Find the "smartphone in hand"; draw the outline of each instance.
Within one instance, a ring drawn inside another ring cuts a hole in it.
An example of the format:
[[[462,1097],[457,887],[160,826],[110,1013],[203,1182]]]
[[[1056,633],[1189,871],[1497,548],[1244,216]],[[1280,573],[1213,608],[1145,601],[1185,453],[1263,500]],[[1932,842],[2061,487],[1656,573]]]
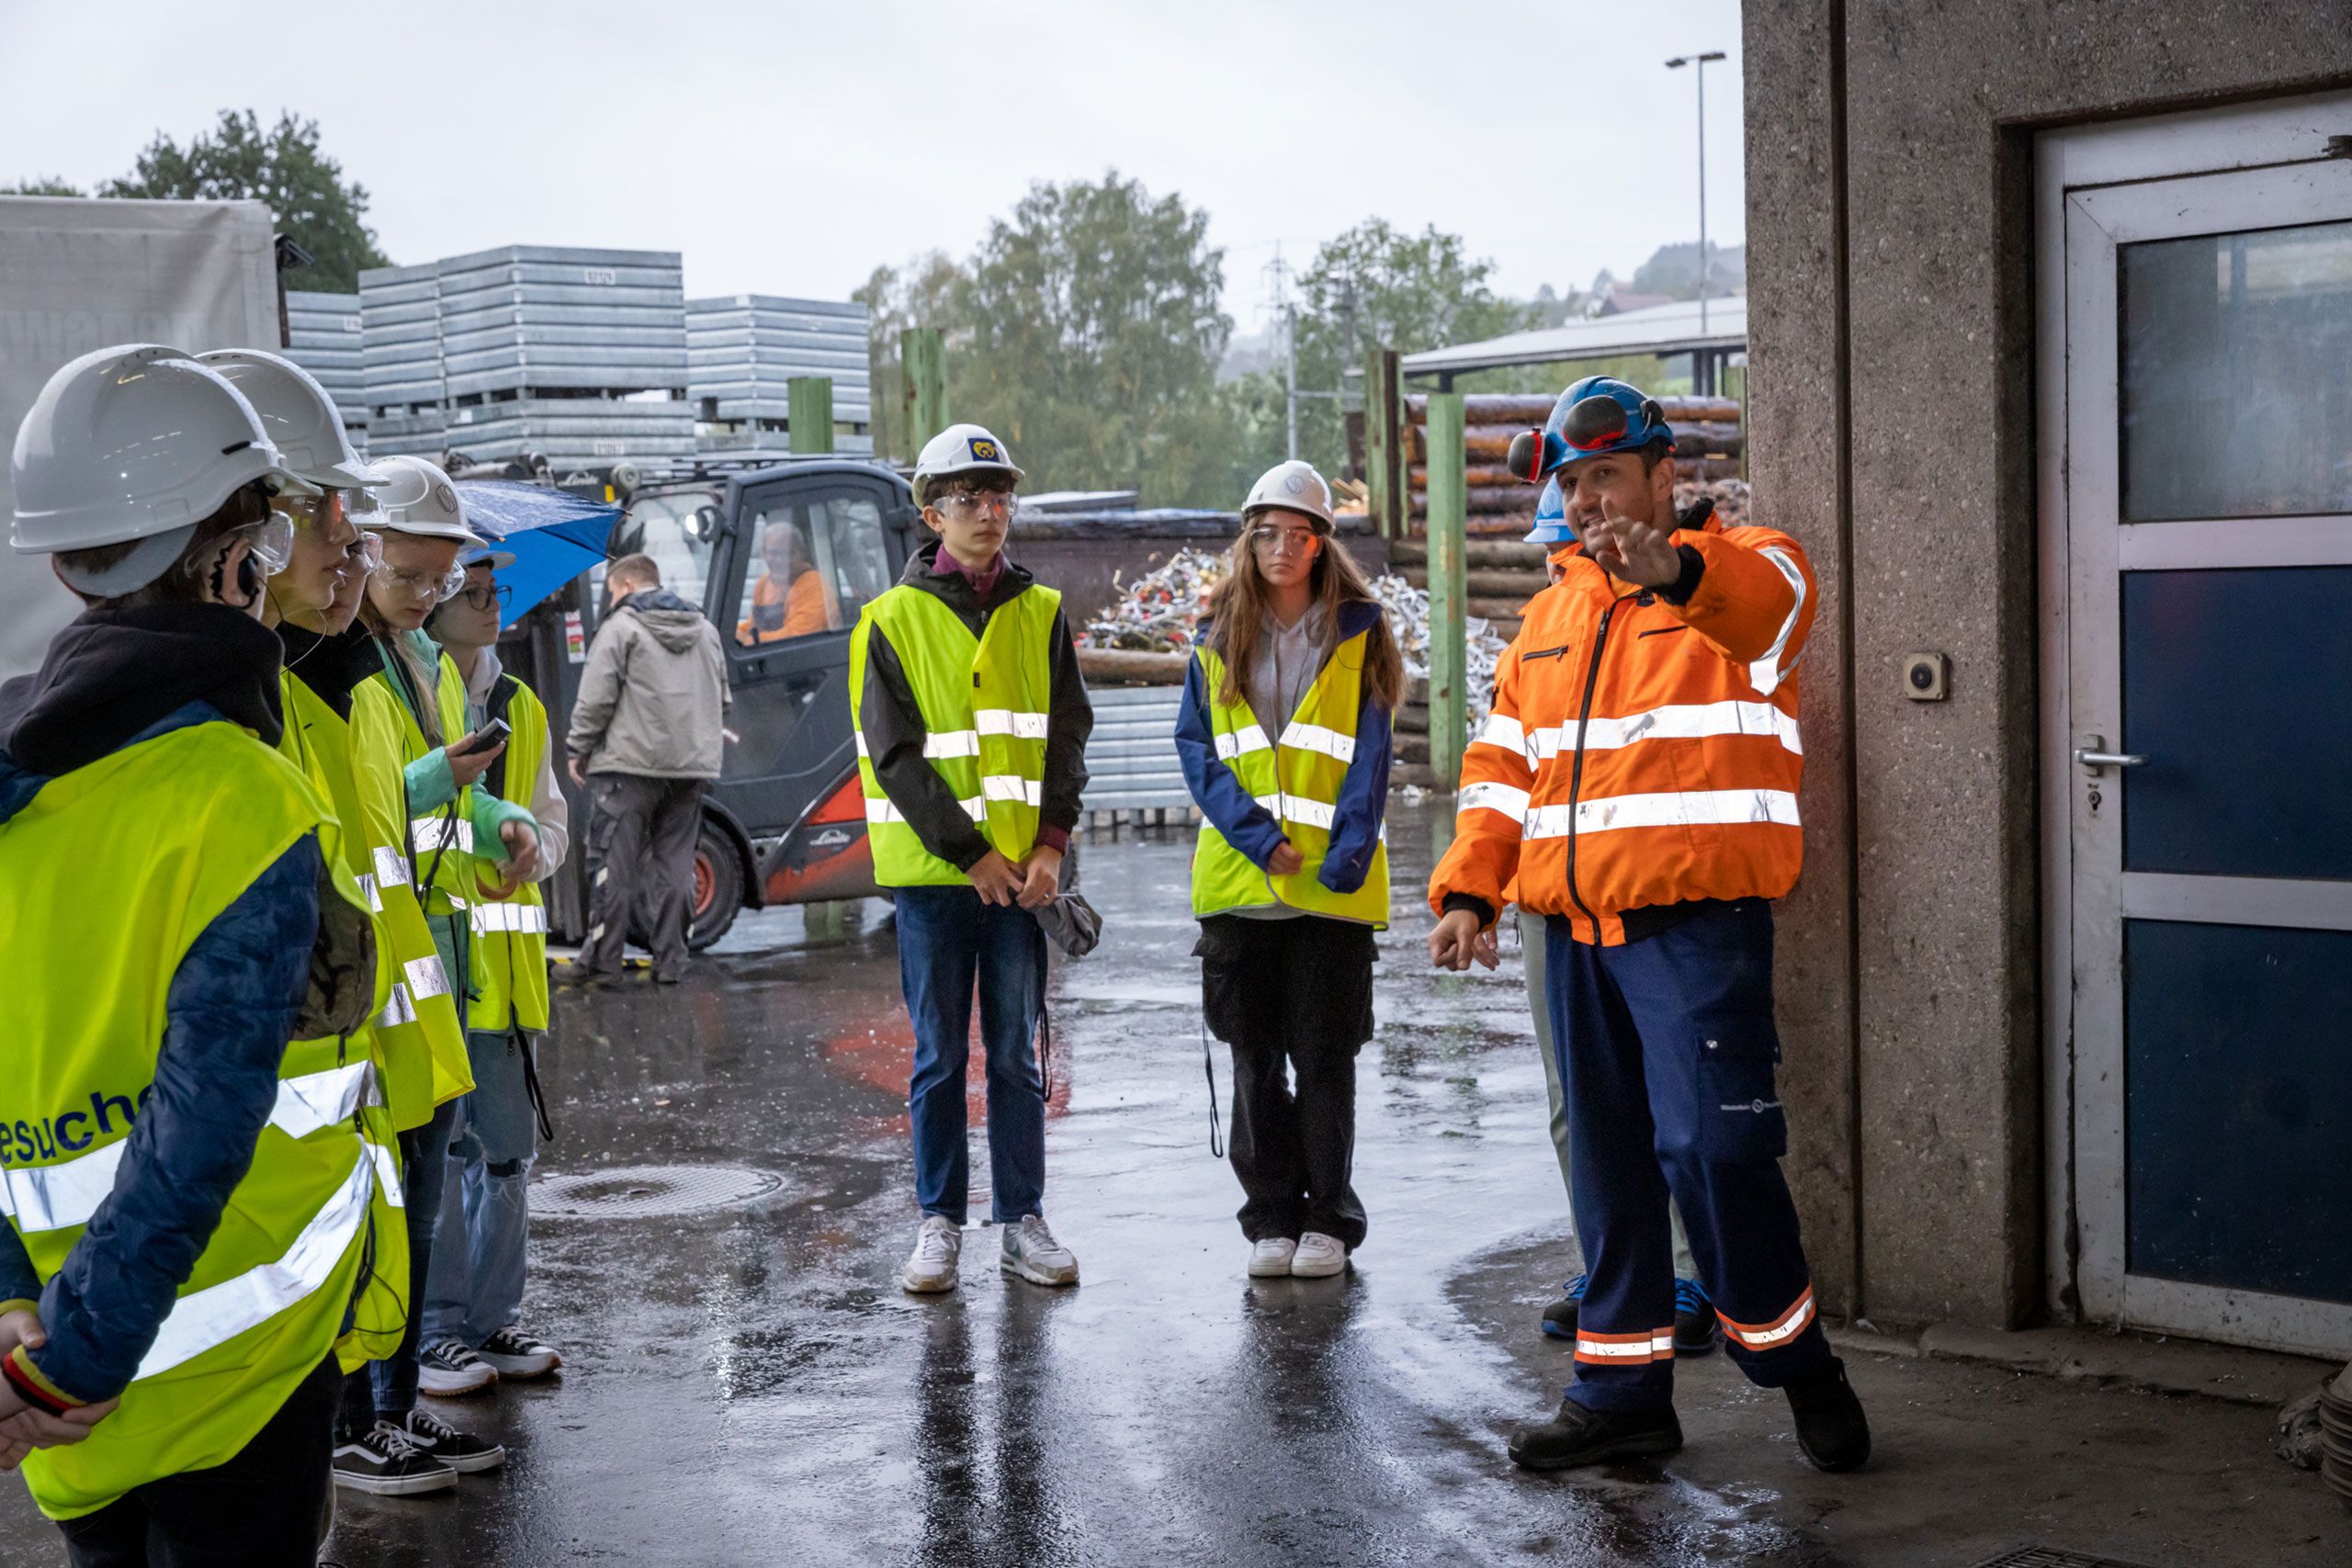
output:
[[[511,735],[511,727],[503,719],[492,719],[488,725],[469,738],[462,746],[450,746],[447,754],[454,757],[471,755],[478,751],[495,747],[504,742]]]

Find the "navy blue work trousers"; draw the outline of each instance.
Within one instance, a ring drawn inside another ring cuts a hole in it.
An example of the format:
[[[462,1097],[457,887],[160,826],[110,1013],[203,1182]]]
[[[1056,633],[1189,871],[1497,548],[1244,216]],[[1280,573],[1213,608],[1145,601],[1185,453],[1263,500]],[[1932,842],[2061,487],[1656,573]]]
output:
[[[1780,1050],[1772,1007],[1772,920],[1767,902],[1751,898],[1705,906],[1657,934],[1616,947],[1577,942],[1564,919],[1546,923],[1546,982],[1555,1043],[1571,1124],[1574,1215],[1589,1279],[1579,1313],[1573,1400],[1597,1410],[1649,1411],[1671,1405],[1675,1287],[1668,1199],[1682,1215],[1701,1280],[1713,1298],[1731,1356],[1758,1386],[1780,1387],[1826,1365],[1831,1353],[1817,1320],[1795,1209],[1778,1162],[1786,1151],[1786,1122],[1774,1080]]]
[[[923,1213],[943,1215],[960,1226],[967,1221],[968,1160],[966,1086],[973,1003],[977,987],[987,1074],[987,1111],[993,1217],[1000,1224],[1040,1213],[1045,1176],[1045,1089],[1034,1041],[1042,1002],[1046,939],[1031,910],[988,904],[972,886],[931,886],[894,888],[902,987],[916,1039],[909,1099],[918,1202]]]

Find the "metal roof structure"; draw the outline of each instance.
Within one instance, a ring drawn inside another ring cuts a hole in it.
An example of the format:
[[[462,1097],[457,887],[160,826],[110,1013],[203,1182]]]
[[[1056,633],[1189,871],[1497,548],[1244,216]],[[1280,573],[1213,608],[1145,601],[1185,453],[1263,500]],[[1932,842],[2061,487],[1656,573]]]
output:
[[[1485,369],[1640,355],[1724,354],[1744,351],[1747,342],[1747,300],[1743,296],[1706,299],[1704,328],[1701,321],[1701,301],[1684,301],[1402,355],[1400,370],[1407,377],[1450,376]]]

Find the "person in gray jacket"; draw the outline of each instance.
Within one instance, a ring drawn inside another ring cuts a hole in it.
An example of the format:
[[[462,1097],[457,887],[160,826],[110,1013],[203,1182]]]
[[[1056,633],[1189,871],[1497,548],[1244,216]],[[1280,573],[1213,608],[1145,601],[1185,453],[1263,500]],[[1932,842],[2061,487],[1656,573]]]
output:
[[[642,554],[622,558],[607,570],[615,607],[595,635],[574,705],[567,739],[571,777],[593,793],[590,850],[600,863],[593,886],[590,930],[575,964],[582,979],[617,976],[633,911],[642,906],[656,982],[674,985],[686,968],[689,905],[702,795],[721,772],[727,712],[731,702],[718,633],[697,608],[662,586],[658,563]]]

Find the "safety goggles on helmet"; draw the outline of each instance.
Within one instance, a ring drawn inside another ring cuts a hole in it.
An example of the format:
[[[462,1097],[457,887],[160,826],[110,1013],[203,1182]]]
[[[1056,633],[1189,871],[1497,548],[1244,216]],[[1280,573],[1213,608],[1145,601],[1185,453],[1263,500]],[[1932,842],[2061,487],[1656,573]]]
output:
[[[1607,377],[1590,377],[1573,384],[1560,398],[1544,427],[1521,432],[1511,442],[1506,460],[1511,470],[1527,482],[1538,482],[1572,461],[1611,453],[1640,451],[1661,438],[1670,445],[1674,434],[1665,421],[1661,405],[1628,384]]]

